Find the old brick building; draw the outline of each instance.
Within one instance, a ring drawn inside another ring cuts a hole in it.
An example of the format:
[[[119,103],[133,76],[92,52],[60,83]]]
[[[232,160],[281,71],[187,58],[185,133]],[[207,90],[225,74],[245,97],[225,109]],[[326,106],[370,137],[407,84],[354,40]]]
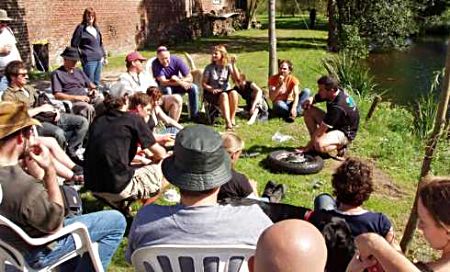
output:
[[[40,61],[45,61],[41,56],[39,61],[37,56],[32,57],[33,49],[38,49],[45,53],[48,49],[48,60],[51,65],[56,65],[61,61],[58,56],[69,43],[73,32],[77,24],[81,22],[83,12],[86,7],[92,7],[97,11],[98,24],[103,34],[105,47],[111,54],[122,53],[151,44],[156,44],[160,42],[162,33],[169,28],[176,28],[180,22],[194,15],[213,10],[234,9],[236,0],[94,0],[0,0],[0,8],[7,10],[9,16],[15,19],[10,25],[14,32],[18,41],[22,58],[28,63],[33,64]]]

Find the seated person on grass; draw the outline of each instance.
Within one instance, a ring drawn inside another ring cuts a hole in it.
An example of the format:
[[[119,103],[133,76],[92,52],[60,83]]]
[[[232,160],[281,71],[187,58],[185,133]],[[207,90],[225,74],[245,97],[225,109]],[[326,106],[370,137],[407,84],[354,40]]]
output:
[[[203,125],[188,126],[177,134],[173,155],[163,160],[162,169],[165,178],[172,184],[180,189],[181,200],[179,204],[173,206],[147,205],[141,208],[135,218],[131,227],[128,238],[128,248],[126,252],[126,258],[129,262],[134,251],[145,246],[164,244],[175,244],[208,245],[212,244],[255,245],[262,231],[273,223],[270,220],[257,205],[240,206],[228,205],[217,205],[217,196],[221,186],[232,178],[230,159],[223,147],[221,136],[211,128]]]
[[[136,114],[128,112],[128,96],[116,97],[109,96],[105,99],[106,113],[96,118],[89,131],[89,140],[86,148],[84,169],[85,181],[85,186],[95,194],[108,202],[114,207],[123,210],[124,199],[140,199],[144,202],[152,200],[152,197],[157,196],[161,188],[163,179],[160,162],[166,155],[165,149],[157,143],[152,133],[142,117]],[[130,164],[137,153],[138,146],[151,152],[150,164],[137,168]]]
[[[317,197],[315,201],[315,210],[326,210],[327,213],[337,217],[345,219],[350,228],[353,238],[362,233],[373,232],[378,234],[385,238],[393,247],[398,247],[392,224],[386,215],[382,213],[368,211],[362,207],[363,203],[368,200],[373,190],[373,169],[369,164],[356,158],[348,158],[335,170],[331,181],[336,200],[332,199],[328,194],[322,194]]]
[[[193,83],[193,78],[189,68],[181,58],[170,54],[170,51],[164,46],[157,47],[157,57],[153,62],[151,67],[153,75],[156,79],[157,83],[164,95],[183,94],[188,93],[189,104],[190,120],[196,122],[198,119],[199,87]],[[171,117],[178,121],[179,118]]]
[[[63,100],[68,100],[72,102],[72,112],[86,118],[91,125],[97,111],[101,111],[103,108],[102,101],[103,103],[103,95],[99,94],[94,83],[92,83],[85,73],[80,69],[75,66],[80,59],[78,49],[71,47],[66,47],[61,55],[64,60],[64,64],[56,70],[51,73],[51,85],[53,93],[56,99]]]
[[[151,86],[147,89],[146,93],[149,97],[151,106],[150,117],[151,120],[147,121],[152,131],[155,132],[155,128],[161,125],[161,129],[157,132],[160,134],[177,134],[179,130],[183,129],[183,126],[175,120],[169,116],[162,110],[160,105],[165,103],[161,99],[163,96],[160,90],[156,87]]]
[[[43,145],[34,141],[33,130],[33,125],[39,125],[38,121],[28,116],[26,105],[9,102],[0,102],[0,185],[3,195],[0,205],[0,214],[15,223],[30,236],[36,238],[47,236],[56,232],[63,227],[78,222],[86,226],[91,240],[98,245],[98,253],[104,270],[106,271],[113,255],[121,242],[126,226],[125,216],[116,211],[102,211],[69,217],[65,217],[64,201],[56,176],[56,172],[53,160],[49,150]],[[41,246],[31,246],[23,241],[16,233],[6,228],[2,228],[0,235],[1,241],[12,245],[21,252],[29,266],[37,271],[56,262],[74,250],[79,242],[73,235],[66,235],[52,243]],[[86,253],[82,258],[74,258],[60,266],[60,271],[92,271],[92,263]],[[39,169],[45,173],[42,178],[36,174],[35,169]],[[0,270],[5,271],[3,262]]]
[[[231,59],[231,64],[237,76],[235,84],[236,84],[233,89],[239,93],[246,102],[246,109],[250,114],[249,120],[246,124],[252,125],[256,120],[259,114],[268,114],[268,106],[263,96],[263,92],[261,88],[257,86],[254,82],[246,80],[246,75],[242,73],[239,73],[237,67],[235,66],[236,58],[232,56]]]
[[[155,127],[158,122],[157,117],[155,113],[155,104],[152,97],[144,93],[137,93],[129,97],[129,111],[136,113],[142,117],[143,117],[149,128],[153,133],[156,140],[160,145],[165,146],[169,142],[173,142],[174,138],[174,134],[183,128],[183,127],[174,121],[178,126],[173,128],[169,130],[165,133],[154,133]],[[169,119],[171,117],[165,116]],[[163,110],[159,109],[161,112]]]
[[[325,272],[325,266],[327,259],[327,248],[322,234],[311,224],[302,220],[294,220],[292,219],[279,222],[266,229],[261,235],[258,241],[255,253],[248,261],[249,272]]]
[[[125,59],[126,64],[127,72],[123,73],[119,76],[119,82],[124,86],[118,89],[124,88],[129,95],[140,92],[141,93],[145,93],[150,86],[157,86],[157,83],[149,72],[145,71],[144,62],[148,60],[143,57],[140,53],[135,51],[128,54]],[[168,94],[163,96],[163,103],[162,108],[174,119],[178,121],[180,117],[182,108],[182,97],[178,94]],[[119,91],[116,86],[111,92]]]
[[[278,60],[278,74],[270,77],[268,81],[269,91],[269,97],[273,105],[273,113],[289,122],[294,122],[295,118],[303,114],[302,103],[307,99],[310,94],[310,90],[306,88],[301,91],[299,86],[300,82],[292,73],[293,69],[293,64],[288,60]]]
[[[211,104],[219,107],[221,114],[225,120],[226,129],[232,129],[237,125],[236,122],[235,117],[238,105],[238,99],[239,99],[237,91],[233,90],[229,90],[229,81],[230,75],[236,82],[236,73],[229,61],[228,53],[224,45],[218,45],[213,48],[211,59],[211,63],[205,67],[203,74],[202,84],[204,92],[204,99]]]
[[[65,149],[70,158],[77,159],[77,151],[81,146],[86,134],[88,130],[88,122],[85,117],[67,113],[62,113],[55,107],[45,101],[40,101],[39,94],[32,86],[27,84],[28,74],[25,64],[21,61],[11,61],[6,68],[5,73],[8,80],[9,84],[2,97],[4,101],[10,101],[23,103],[27,105],[29,115],[41,121],[42,126],[38,127],[37,130],[41,136],[47,136],[54,137],[57,141],[60,147]]]
[[[431,261],[413,263],[406,258],[402,253],[393,249],[384,238],[373,233],[363,234],[357,237],[355,242],[359,251],[355,255],[348,267],[348,272],[360,272],[367,271],[366,269],[375,265],[380,266],[387,272],[393,271],[424,272],[445,272],[450,271],[450,215],[449,211],[450,195],[450,176],[445,177],[429,177],[419,189],[418,196],[418,227],[422,232],[424,237],[433,249],[441,252],[441,256]]]
[[[347,94],[344,90],[340,88],[337,80],[330,76],[322,76],[318,81],[318,94],[305,100],[302,106],[305,111],[304,116],[304,120],[311,138],[306,146],[297,150],[304,153],[312,151],[323,153],[328,153],[336,149],[338,157],[344,157],[347,146],[356,136],[359,125],[359,111],[352,97]],[[317,107],[313,106],[316,103],[326,101],[327,113]]]
[[[249,197],[270,202],[275,203],[279,203],[282,199],[286,190],[286,186],[281,184],[277,185],[270,180],[266,185],[261,199],[258,198],[257,187],[256,181],[248,179],[244,174],[237,172],[234,168],[244,147],[244,142],[235,132],[226,132],[222,134],[223,145],[228,154],[229,154],[232,165],[232,177],[230,181],[221,186],[218,196],[218,201],[226,201],[227,198],[236,199]]]

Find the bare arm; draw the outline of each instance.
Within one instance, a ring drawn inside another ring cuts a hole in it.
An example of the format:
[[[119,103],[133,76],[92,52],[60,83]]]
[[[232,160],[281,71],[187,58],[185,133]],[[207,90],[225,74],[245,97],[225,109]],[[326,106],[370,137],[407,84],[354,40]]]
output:
[[[279,78],[279,79],[276,85],[269,85],[269,99],[270,97],[271,101],[275,101],[276,97],[278,96],[280,92],[286,89],[286,86],[284,82],[284,77],[280,75]]]
[[[3,55],[3,56],[7,55],[11,52],[12,46],[11,44],[6,44],[0,47],[0,56]]]
[[[388,232],[385,237],[386,241],[388,241],[391,245],[393,247],[398,251],[401,252],[401,249],[398,243],[398,242],[395,237],[395,233],[393,228],[392,226]]]
[[[223,90],[218,89],[214,89],[211,85],[207,84],[207,79],[208,78],[204,77],[203,78],[202,84],[203,90],[205,90],[214,94],[220,93]]]
[[[62,196],[56,177],[57,177],[55,168],[51,157],[50,152],[44,145],[38,143],[34,145],[29,148],[29,155],[24,159],[33,161],[44,171],[43,182],[44,185],[47,190],[48,196],[49,201],[64,207],[64,204]],[[62,227],[62,223],[57,227],[52,231],[56,231]]]
[[[183,126],[181,125],[165,113],[161,108],[162,107],[157,106],[155,109],[155,110],[157,117],[165,123],[175,127],[181,130],[182,128],[183,130]]]
[[[361,267],[361,262],[367,262],[367,260],[375,260],[385,271],[408,272],[419,272],[421,271],[401,253],[394,248],[382,237],[374,233],[364,233],[355,238],[355,242],[359,251],[359,259],[354,257],[347,268],[347,272],[362,272],[362,270],[371,266]]]
[[[60,92],[56,92],[54,95],[56,99],[61,100],[77,101],[88,102],[90,101],[90,98],[87,96],[72,95]]]
[[[156,163],[160,161],[164,158],[166,157],[167,153],[165,149],[160,145],[157,143],[154,144],[148,148],[147,148],[151,153],[152,154],[151,157],[152,162]],[[145,150],[143,151],[147,153]]]
[[[239,71],[236,65],[236,59],[237,58],[233,57],[231,59],[231,77],[234,83],[235,84],[237,85],[239,83],[240,75]]]
[[[33,108],[29,108],[28,110],[28,114],[32,117],[42,112],[56,111],[56,110],[52,105],[48,104],[44,104],[44,105],[37,107]]]
[[[252,82],[251,86],[250,87],[252,90],[252,94],[253,100],[252,105],[250,111],[251,112],[253,112],[255,109],[257,104],[262,100],[263,92],[261,88],[254,83]]]
[[[297,115],[297,108],[299,101],[299,93],[300,93],[299,89],[299,85],[297,84],[293,87],[294,99],[292,104],[291,115],[292,117],[296,117]]]

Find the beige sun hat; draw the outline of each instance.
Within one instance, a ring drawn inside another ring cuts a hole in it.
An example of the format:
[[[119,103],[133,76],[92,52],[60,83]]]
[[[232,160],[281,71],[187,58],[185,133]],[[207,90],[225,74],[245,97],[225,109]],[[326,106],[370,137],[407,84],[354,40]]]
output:
[[[7,11],[3,9],[0,9],[0,21],[12,21],[13,19],[9,17],[8,16]]]

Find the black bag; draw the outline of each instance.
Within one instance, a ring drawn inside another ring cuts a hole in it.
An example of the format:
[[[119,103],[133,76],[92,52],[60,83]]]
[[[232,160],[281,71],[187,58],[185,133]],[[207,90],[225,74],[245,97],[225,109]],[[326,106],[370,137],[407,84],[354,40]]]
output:
[[[80,215],[82,214],[82,201],[80,196],[76,190],[73,187],[65,185],[60,186],[60,187],[64,202],[65,214],[66,217],[70,217]]]
[[[52,111],[47,111],[49,112],[42,112],[34,116],[34,118],[42,122],[46,122],[56,124],[55,119],[57,115],[57,113]],[[38,96],[34,106],[35,107],[41,106],[45,104],[49,104],[53,106],[53,104],[50,99],[45,92],[38,92]]]

